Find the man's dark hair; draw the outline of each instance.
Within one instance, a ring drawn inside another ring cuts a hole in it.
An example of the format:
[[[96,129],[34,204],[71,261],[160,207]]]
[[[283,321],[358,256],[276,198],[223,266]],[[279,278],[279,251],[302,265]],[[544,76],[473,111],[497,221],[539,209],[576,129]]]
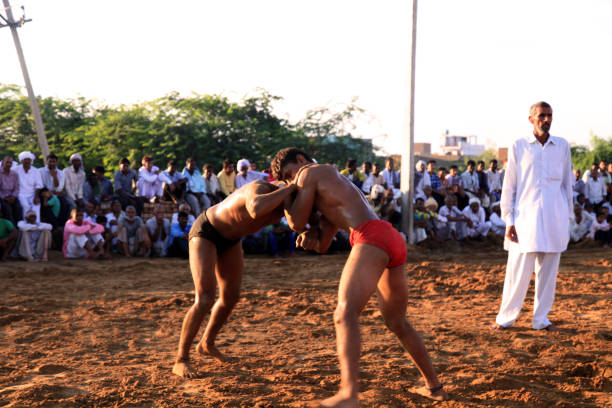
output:
[[[98,165],[94,167],[94,172],[98,172],[103,174],[105,170],[104,166],[100,165]]]
[[[364,161],[363,164],[366,165],[372,166],[372,163],[369,161]]]
[[[107,217],[104,215],[98,215],[96,218],[96,223],[101,225],[105,226],[107,222]]]
[[[49,189],[45,187],[44,187],[39,190],[39,194],[42,193],[49,191]]]
[[[183,211],[180,211],[178,214],[178,218],[188,218],[189,214]]]
[[[454,169],[458,170],[458,166],[456,165],[452,165],[451,164],[450,169]]]
[[[130,162],[129,159],[128,159],[125,157],[124,157],[120,159],[119,164],[128,164],[129,166]]]
[[[495,159],[491,159],[489,162],[490,164],[493,163],[498,164],[498,161]]]
[[[172,159],[169,161],[168,162],[167,167],[176,166],[177,164],[176,160]]]
[[[47,155],[47,159],[52,158],[58,160],[58,157],[53,153],[49,153],[49,155]]]
[[[393,157],[389,156],[390,157],[385,158],[385,162],[387,162],[394,161]]]
[[[229,159],[225,159],[223,162],[223,168],[224,168],[230,165],[230,164],[234,164],[234,162],[233,161]]]
[[[206,163],[205,165],[204,163],[203,169],[208,169],[210,168],[212,172],[213,167],[212,164],[208,163]]]
[[[142,159],[143,164],[144,162],[153,161],[153,157],[150,155],[144,155]]]
[[[436,160],[431,159],[427,161],[427,165],[432,164],[436,164]]]
[[[468,166],[475,166],[476,163],[472,160],[468,160],[467,165]]]
[[[357,160],[352,158],[351,158],[347,160],[346,163],[345,167],[348,168],[352,167],[357,165]]]
[[[188,157],[186,160],[186,163],[194,162],[196,160],[192,157]]]
[[[482,164],[484,167],[485,163],[483,160],[479,160],[477,163],[478,165]]]
[[[447,170],[447,168],[445,167],[440,167],[439,166],[438,171],[442,171],[446,172]]]
[[[286,148],[279,151],[272,160],[271,167],[272,174],[275,179],[280,180],[282,179],[280,177],[285,166],[290,163],[297,163],[297,156],[302,155],[308,162],[312,162],[312,160],[308,154],[301,150],[297,148]]]

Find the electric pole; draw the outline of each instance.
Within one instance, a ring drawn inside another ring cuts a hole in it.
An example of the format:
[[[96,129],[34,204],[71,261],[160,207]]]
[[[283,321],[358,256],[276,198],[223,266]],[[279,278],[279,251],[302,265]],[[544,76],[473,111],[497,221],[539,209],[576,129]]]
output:
[[[418,0],[413,0],[411,59],[409,87],[410,98],[404,122],[407,127],[408,133],[404,138],[404,147],[402,152],[401,171],[402,213],[402,218],[401,229],[406,235],[410,244],[414,244],[415,239],[414,228],[413,207],[414,187],[414,171],[415,167],[414,158],[414,107],[416,44],[417,10],[417,4]]]
[[[18,22],[15,22],[9,0],[3,0],[4,9],[6,13],[6,18],[0,13],[0,28],[8,26],[11,31],[21,67],[26,87],[31,108],[33,114],[41,151],[43,155],[43,159],[45,159],[49,153],[48,145],[37,101],[32,87],[23,52],[17,31],[17,27],[21,26],[26,22],[32,21],[29,19],[25,20],[25,13]]]

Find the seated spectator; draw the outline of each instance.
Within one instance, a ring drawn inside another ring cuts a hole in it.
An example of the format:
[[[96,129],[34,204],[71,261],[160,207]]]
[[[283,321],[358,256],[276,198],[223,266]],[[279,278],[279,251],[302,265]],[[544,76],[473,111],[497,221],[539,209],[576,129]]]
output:
[[[426,185],[426,181],[424,179],[426,163],[422,160],[418,160],[416,163],[413,183],[416,186],[415,191],[416,194],[422,193],[422,188]]]
[[[134,194],[134,187],[138,181],[138,177],[133,169],[130,168],[130,161],[125,157],[119,160],[119,170],[114,175],[114,180],[115,194],[117,195],[123,209],[125,209],[129,204],[136,208],[138,215],[142,214],[143,206],[143,201]]]
[[[295,252],[295,246],[296,234],[289,227],[284,217],[276,224],[274,224],[264,227],[264,233],[267,241],[266,244],[267,253],[271,256],[275,257],[279,257],[281,253],[287,252],[291,255]]]
[[[573,193],[575,198],[580,194],[584,195],[585,193],[585,187],[586,187],[585,183],[581,178],[581,173],[580,169],[574,169],[574,173],[575,179],[573,187]]]
[[[104,166],[99,165],[94,167],[93,173],[94,173],[97,179],[98,185],[100,190],[96,195],[100,203],[104,202],[111,201],[113,196],[113,185],[109,179],[104,176],[105,170]]]
[[[611,188],[612,186],[612,174],[610,174],[607,170],[607,163],[605,160],[601,160],[599,164],[599,178],[603,180],[602,181],[606,187],[606,189],[607,193],[608,193],[612,192]]]
[[[500,203],[499,201],[492,204],[492,211],[490,215],[489,220],[491,224],[491,231],[496,235],[503,237],[505,236],[506,227],[505,223],[501,217]]]
[[[381,173],[381,168],[380,164],[375,162],[372,166],[372,172],[368,175],[366,179],[362,185],[362,190],[366,195],[370,194],[372,186],[377,185],[383,185],[385,181]]]
[[[456,197],[457,201],[457,207],[461,210],[467,206],[469,199],[463,188],[463,183],[462,179],[458,174],[458,167],[455,165],[451,165],[449,173],[443,183],[443,187],[447,188],[448,194],[452,194]]]
[[[423,172],[422,184],[421,191],[424,191],[425,187],[430,187],[431,194],[440,207],[444,202],[444,198],[447,194],[447,190],[442,186],[439,178],[436,172],[436,160],[429,160],[427,163],[426,171]]]
[[[85,204],[92,202],[93,204],[101,202],[101,187],[98,183],[98,178],[94,173],[86,174],[86,180],[83,186],[83,200]]]
[[[188,214],[184,212],[179,212],[178,217],[178,222],[173,224],[171,226],[167,252],[168,257],[172,257],[189,258],[189,248],[188,241],[189,234],[192,224],[188,224]]]
[[[164,218],[162,208],[157,206],[153,210],[153,217],[149,218],[145,223],[148,230],[152,248],[152,255],[156,257],[162,257],[166,256],[170,234],[170,230],[171,226],[170,221]]]
[[[238,173],[235,177],[235,182],[236,190],[247,184],[253,181],[261,179],[266,179],[264,173],[262,173],[250,170],[250,162],[246,159],[242,159],[238,161]]]
[[[398,228],[401,221],[401,209],[398,202],[394,196],[394,191],[391,189],[386,189],[383,194],[379,204],[374,207],[374,211],[379,217],[381,219],[390,223],[395,227]]]
[[[63,227],[68,218],[71,209],[69,201],[65,197],[65,173],[57,168],[58,160],[57,155],[50,153],[47,157],[46,166],[40,169],[42,179],[43,183],[43,187],[47,188],[51,196],[55,196],[59,200],[60,206],[60,214],[57,216]]]
[[[440,208],[438,213],[440,218],[446,219],[446,223],[442,222],[438,231],[438,235],[440,239],[447,239],[451,238],[455,240],[460,240],[464,238],[465,234],[465,217],[459,209],[455,205],[455,197],[452,195],[447,195],[445,199],[445,205]]]
[[[601,241],[604,248],[608,248],[612,242],[612,237],[610,227],[610,223],[606,219],[606,215],[604,211],[600,211],[590,227],[589,238],[593,239],[597,241]]]
[[[10,220],[13,225],[16,225],[23,215],[22,209],[18,198],[19,194],[19,177],[16,171],[12,170],[12,165],[13,161],[11,157],[5,156],[2,162],[0,172],[0,206],[6,219]]]
[[[163,196],[164,200],[171,201],[176,204],[183,202],[185,198],[187,179],[184,175],[177,171],[177,164],[175,160],[170,160],[168,163],[167,170],[161,173],[159,178],[163,183]]]
[[[365,181],[365,177],[357,168],[357,159],[348,159],[346,163],[345,169],[344,169],[339,173],[348,179],[359,188],[361,188],[364,181]]]
[[[9,255],[12,251],[15,245],[18,238],[18,232],[14,225],[8,219],[4,218],[1,209],[0,211],[0,261],[6,261]]]
[[[498,162],[495,158],[489,161],[489,170],[486,171],[486,176],[489,193],[491,196],[491,200],[496,202],[500,200],[501,196],[502,182],[501,174],[498,170]]]
[[[258,231],[252,234],[247,235],[243,238],[241,243],[243,250],[246,254],[262,254],[266,253],[267,249],[267,241],[264,227]]]
[[[465,192],[469,198],[478,198],[479,183],[479,179],[478,175],[475,170],[476,163],[472,160],[468,160],[467,165],[467,169],[461,176],[463,187]]]
[[[128,206],[125,211],[125,215],[120,218],[118,222],[118,227],[115,233],[118,241],[118,248],[121,253],[127,257],[138,256],[147,256],[151,245],[147,230],[141,218],[136,215],[136,209],[132,206]]]
[[[212,204],[205,193],[205,184],[197,167],[197,162],[192,158],[188,158],[186,161],[186,165],[183,170],[183,174],[187,179],[187,192],[185,198],[194,212],[195,216],[199,216],[199,214],[209,208]]]
[[[609,194],[608,197],[608,201],[602,204],[601,208],[607,208],[610,214],[611,212],[612,214],[612,194]]]
[[[84,219],[89,221],[92,223],[96,223],[97,221],[96,220],[98,215],[98,211],[99,207],[97,205],[94,201],[90,201],[85,205],[84,214]]]
[[[607,191],[605,183],[603,179],[599,178],[599,174],[596,170],[591,172],[590,176],[585,185],[585,194],[586,198],[594,207],[595,211],[597,211],[607,195]]]
[[[590,169],[585,171],[582,177],[583,182],[584,181],[585,185],[591,177],[591,173],[593,172],[597,172],[598,170],[598,164],[596,163],[592,163]]]
[[[372,163],[369,161],[364,161],[362,164],[361,172],[365,179],[371,174],[372,170]]]
[[[125,214],[122,210],[121,204],[119,200],[114,200],[111,204],[111,211],[105,215],[106,219],[106,224],[105,226],[112,234],[111,242],[109,244],[109,248],[114,248],[117,244],[117,236],[116,232],[119,226],[119,221]]]
[[[583,214],[588,216],[587,221],[589,230],[592,223],[596,218],[597,216],[594,210],[594,206],[590,203],[586,201],[583,207]],[[590,218],[591,222],[588,221]]]
[[[44,187],[40,190],[41,210],[41,220],[45,223],[51,224],[54,230],[56,228],[61,228],[65,222],[62,222],[61,213],[61,205],[60,200],[57,195],[53,195],[48,188]]]
[[[392,157],[388,157],[385,161],[385,169],[381,173],[385,181],[385,187],[388,189],[400,189],[400,173],[394,169],[394,160]]]
[[[424,199],[420,197],[415,200],[414,216],[413,225],[414,223],[415,243],[423,241],[428,238],[433,238],[435,234],[433,222],[431,219],[431,214],[426,210],[424,206]]]
[[[40,200],[39,193],[41,188],[43,187],[41,174],[38,169],[32,166],[33,161],[35,157],[30,151],[24,151],[19,154],[19,160],[21,165],[17,166],[16,171],[19,181],[19,189],[18,198],[22,211],[22,215],[24,218],[26,211],[33,210],[37,215],[37,220],[40,220]]]
[[[224,198],[228,196],[236,189],[235,184],[235,179],[234,164],[230,159],[225,159],[223,163],[223,168],[217,175],[223,197]]]
[[[71,217],[66,223],[64,230],[64,236],[63,253],[65,258],[81,258],[96,259],[100,257],[109,257],[104,252],[104,240],[101,234],[104,232],[104,227],[98,224],[94,224],[84,219],[84,212],[80,209],[76,208],[71,211]]]
[[[582,208],[579,204],[574,204],[574,219],[570,221],[570,238],[572,242],[578,242],[582,240],[589,232],[590,227],[594,220],[588,213],[584,212]]]
[[[439,180],[442,186],[442,182],[446,179],[447,174],[448,176],[448,171],[446,167],[439,167],[437,171],[437,175]],[[444,188],[443,185],[442,188]],[[447,193],[447,191],[444,192]]]
[[[76,153],[71,155],[69,160],[71,165],[63,170],[65,178],[65,198],[68,203],[69,210],[78,207],[82,208],[84,206],[83,193],[83,189],[86,179],[86,174],[82,166],[82,158],[80,154]]]
[[[210,202],[211,206],[215,205],[222,201],[226,197],[222,192],[218,177],[214,174],[212,165],[207,163],[203,167],[203,173],[202,177],[204,181],[205,185],[205,191],[208,198]]]
[[[163,195],[163,183],[160,177],[160,169],[154,165],[154,161],[151,155],[146,155],[141,159],[142,167],[139,169],[137,187],[139,196],[143,201],[148,201],[152,203],[159,201]]]
[[[184,212],[188,214],[188,224],[192,225],[195,221],[196,217],[193,214],[191,207],[188,203],[183,203],[178,207],[178,211],[177,213],[173,213],[171,221],[171,225],[175,223],[178,223],[178,215],[180,212]]]
[[[469,204],[462,212],[466,218],[467,228],[467,236],[471,238],[481,238],[486,237],[491,228],[491,224],[489,221],[485,221],[485,210],[481,207],[479,199],[475,198],[469,199]]]
[[[95,219],[96,224],[103,226],[105,230],[101,234],[104,239],[104,249],[106,257],[110,258],[111,249],[113,248],[114,243],[116,243],[116,238],[111,230],[108,226],[108,218],[104,215],[97,215]]]
[[[440,238],[439,231],[441,227],[445,226],[448,221],[444,216],[439,215],[438,211],[438,206],[437,201],[432,197],[430,197],[425,200],[424,205],[425,211],[430,214],[433,225],[433,229],[435,233],[435,237],[438,241]]]
[[[30,210],[26,214],[25,220],[19,221],[18,226],[19,232],[19,236],[16,247],[18,255],[22,258],[30,262],[41,261],[48,261],[48,250],[51,244],[51,235],[52,225],[42,222],[37,222],[35,212]]]

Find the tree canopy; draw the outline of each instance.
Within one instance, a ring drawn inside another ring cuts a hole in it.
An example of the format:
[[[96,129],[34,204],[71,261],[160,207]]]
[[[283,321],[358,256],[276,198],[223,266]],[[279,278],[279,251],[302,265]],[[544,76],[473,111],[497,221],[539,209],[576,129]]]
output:
[[[343,166],[346,159],[372,160],[375,148],[371,140],[355,137],[353,122],[363,111],[352,102],[340,111],[333,111],[328,108],[318,108],[308,112],[302,120],[292,124],[273,113],[273,103],[281,98],[260,89],[256,95],[243,98],[240,102],[233,102],[221,95],[201,95],[197,94],[187,97],[172,93],[154,100],[128,106],[122,105],[118,107],[100,106],[94,101],[81,98],[74,100],[63,100],[49,97],[38,99],[50,150],[58,156],[61,166],[68,166],[68,157],[74,153],[81,153],[86,169],[103,164],[109,173],[116,169],[120,158],[127,157],[137,168],[144,154],[153,155],[159,167],[164,168],[168,160],[175,159],[181,164],[189,157],[195,158],[200,166],[210,162],[217,171],[225,158],[235,161],[244,158],[254,161],[259,169],[267,168],[271,159],[278,150],[291,146],[302,148],[322,163],[333,162]],[[38,157],[37,165],[42,165],[42,159],[28,101],[21,88],[13,85],[0,85],[0,140],[4,141],[0,153],[15,156],[23,150],[30,150]]]
[[[590,147],[580,145],[571,147],[572,162],[574,167],[583,171],[589,169],[593,163],[598,163],[602,160],[604,160],[608,163],[612,162],[612,138],[605,139],[592,134],[591,137]]]

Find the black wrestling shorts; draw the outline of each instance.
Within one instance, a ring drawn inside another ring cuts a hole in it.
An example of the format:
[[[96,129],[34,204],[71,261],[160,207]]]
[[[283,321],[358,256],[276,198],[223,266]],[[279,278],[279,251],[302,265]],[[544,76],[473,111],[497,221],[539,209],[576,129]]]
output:
[[[209,221],[206,215],[206,211],[203,211],[195,221],[189,233],[189,239],[196,237],[203,238],[211,242],[216,246],[218,256],[241,240],[230,240],[222,236]]]

